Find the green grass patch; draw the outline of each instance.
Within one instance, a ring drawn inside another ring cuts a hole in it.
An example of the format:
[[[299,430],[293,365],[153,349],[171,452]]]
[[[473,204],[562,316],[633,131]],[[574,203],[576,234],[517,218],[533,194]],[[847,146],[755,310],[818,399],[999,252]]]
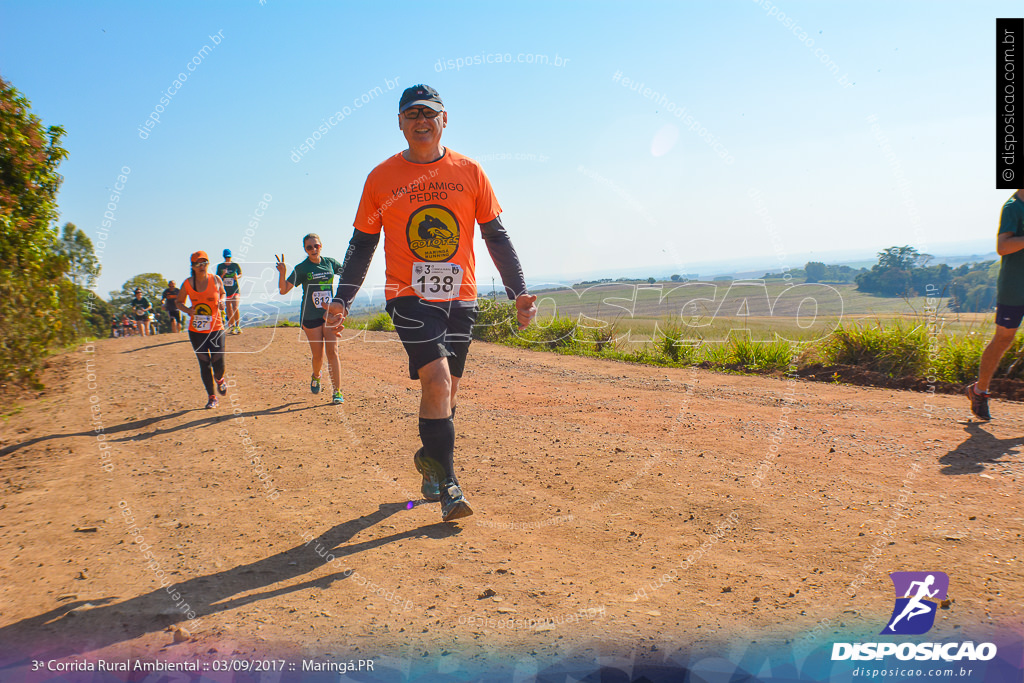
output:
[[[890,326],[872,326],[857,324],[839,326],[834,333],[818,346],[817,353],[824,363],[833,365],[840,364],[860,367],[893,377],[920,376],[928,367],[928,333],[924,324],[913,324],[898,320]]]
[[[381,312],[370,318],[365,324],[364,328],[368,331],[385,331],[389,332],[396,331],[390,315],[385,312]]]

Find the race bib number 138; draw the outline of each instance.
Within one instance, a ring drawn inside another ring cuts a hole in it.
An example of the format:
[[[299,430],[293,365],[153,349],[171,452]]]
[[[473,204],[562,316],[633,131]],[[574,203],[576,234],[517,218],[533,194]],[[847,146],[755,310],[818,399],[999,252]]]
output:
[[[452,300],[460,295],[464,271],[459,265],[448,263],[429,263],[417,262],[413,264],[412,279],[412,286],[419,296],[429,300]]]

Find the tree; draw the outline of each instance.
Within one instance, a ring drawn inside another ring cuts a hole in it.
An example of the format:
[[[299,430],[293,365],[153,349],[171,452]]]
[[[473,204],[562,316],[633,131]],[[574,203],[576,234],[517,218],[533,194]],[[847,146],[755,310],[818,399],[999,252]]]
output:
[[[655,284],[657,280],[653,277],[649,277],[647,281],[650,284]]]
[[[110,336],[112,320],[115,316],[115,312],[108,302],[96,296],[91,292],[83,288],[77,288],[79,308],[83,311],[84,321],[87,327],[85,334],[99,338],[104,338]]]
[[[821,282],[826,276],[826,265],[821,262],[809,262],[805,264],[806,282],[811,283]]]
[[[91,239],[73,223],[69,222],[64,225],[62,235],[58,244],[58,253],[68,261],[68,277],[76,285],[90,290],[101,271],[101,265],[95,254]]]
[[[57,254],[57,233],[52,227],[58,216],[56,196],[62,180],[57,168],[68,152],[60,145],[65,130],[59,126],[43,127],[38,117],[31,113],[31,103],[9,83],[0,78],[0,235],[0,328],[4,331],[0,347],[0,385],[35,383],[35,374],[47,352],[75,340],[82,320],[78,308],[65,303],[78,300],[74,286],[66,277],[67,260]]]
[[[999,264],[997,260],[974,264],[966,264],[951,272],[958,273],[952,279],[948,286],[950,296],[952,300],[950,306],[954,310],[962,312],[981,312],[990,310],[996,305],[997,284]]]
[[[863,271],[854,278],[859,290],[889,296],[909,297],[930,292],[929,285],[943,286],[949,282],[953,271],[943,264],[937,266],[923,267],[932,259],[931,255],[919,253],[915,248],[908,246],[899,247],[895,246],[877,253],[879,262],[868,271]]]
[[[153,311],[161,330],[169,330],[169,317],[160,305],[162,294],[167,285],[168,280],[158,273],[143,273],[131,278],[124,283],[120,291],[110,291],[110,305],[114,315],[118,316],[129,313],[131,300],[134,299],[134,289],[139,288],[143,296],[148,299],[153,308]]]
[[[681,275],[677,274],[673,274],[670,279],[674,282],[678,282],[682,279]]]
[[[895,247],[877,253],[878,259],[878,267],[881,269],[892,269],[909,270],[915,266],[919,265],[918,261],[921,255],[915,248],[909,246]]]

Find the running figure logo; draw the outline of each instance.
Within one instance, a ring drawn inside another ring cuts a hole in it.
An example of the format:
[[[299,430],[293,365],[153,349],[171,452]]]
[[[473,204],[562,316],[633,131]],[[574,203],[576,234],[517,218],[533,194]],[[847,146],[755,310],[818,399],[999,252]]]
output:
[[[942,572],[894,572],[889,574],[893,582],[896,596],[894,610],[887,625],[880,634],[921,635],[932,629],[939,601],[946,599],[949,585],[949,576]]]

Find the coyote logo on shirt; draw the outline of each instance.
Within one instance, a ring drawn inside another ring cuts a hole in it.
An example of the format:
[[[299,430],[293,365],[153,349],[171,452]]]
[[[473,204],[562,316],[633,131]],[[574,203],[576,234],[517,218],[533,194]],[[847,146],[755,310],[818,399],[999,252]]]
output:
[[[416,257],[429,262],[449,261],[458,250],[460,234],[458,222],[450,210],[440,205],[429,205],[419,209],[410,216],[407,228],[407,238],[410,249]]]
[[[446,226],[441,220],[432,215],[428,215],[421,220],[418,229],[421,239],[427,241],[437,239],[447,239],[454,236],[453,231]]]

